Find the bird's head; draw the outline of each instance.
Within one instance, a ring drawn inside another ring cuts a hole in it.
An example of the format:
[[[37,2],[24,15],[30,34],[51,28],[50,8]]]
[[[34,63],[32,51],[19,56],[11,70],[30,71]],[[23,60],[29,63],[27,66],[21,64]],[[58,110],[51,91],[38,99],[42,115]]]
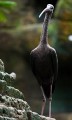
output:
[[[53,13],[54,7],[52,4],[48,4],[46,8],[40,13],[39,18],[44,14],[42,13],[48,13],[48,15],[51,15]]]

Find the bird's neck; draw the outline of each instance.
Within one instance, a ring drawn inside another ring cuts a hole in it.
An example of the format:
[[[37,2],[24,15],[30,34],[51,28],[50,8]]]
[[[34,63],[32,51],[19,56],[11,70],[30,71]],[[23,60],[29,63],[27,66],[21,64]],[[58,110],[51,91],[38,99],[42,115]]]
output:
[[[47,44],[48,42],[48,33],[47,28],[48,30],[49,17],[47,12],[45,15],[43,26],[43,28],[40,40],[40,44]]]

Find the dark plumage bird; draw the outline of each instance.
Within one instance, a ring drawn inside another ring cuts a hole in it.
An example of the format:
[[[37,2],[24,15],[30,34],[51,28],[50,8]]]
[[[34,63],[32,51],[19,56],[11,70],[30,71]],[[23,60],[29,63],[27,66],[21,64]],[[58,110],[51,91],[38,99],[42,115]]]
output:
[[[51,47],[48,43],[47,27],[50,19],[52,15],[54,7],[53,5],[49,4],[48,4],[46,8],[42,11],[39,17],[41,17],[42,14],[45,13],[45,16],[43,25],[43,29],[42,34],[41,36],[39,45],[33,50],[32,50],[30,55],[31,57],[31,64],[32,70],[40,86],[42,92],[43,98],[43,103],[41,113],[43,115],[45,105],[46,101],[46,96],[49,100],[49,117],[51,117],[51,108],[52,94],[54,90],[55,86],[56,78],[57,80],[58,64],[57,55],[55,49]]]

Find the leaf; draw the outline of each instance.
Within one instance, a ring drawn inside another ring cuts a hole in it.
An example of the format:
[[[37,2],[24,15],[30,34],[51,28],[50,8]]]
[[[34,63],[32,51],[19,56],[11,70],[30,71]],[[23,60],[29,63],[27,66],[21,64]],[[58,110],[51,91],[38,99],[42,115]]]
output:
[[[16,6],[17,5],[16,2],[8,1],[0,1],[0,7],[3,7],[7,9],[14,9]]]
[[[1,10],[0,13],[0,22],[6,23],[7,22],[7,18],[3,12]]]

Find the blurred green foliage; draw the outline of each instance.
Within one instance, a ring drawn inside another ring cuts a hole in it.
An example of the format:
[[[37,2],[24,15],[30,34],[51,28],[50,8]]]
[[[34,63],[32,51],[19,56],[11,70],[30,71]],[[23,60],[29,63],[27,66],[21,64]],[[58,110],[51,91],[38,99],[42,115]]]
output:
[[[10,1],[6,1],[2,0],[4,1],[0,1],[0,22],[6,23],[7,21],[7,15],[11,13],[9,12],[15,9],[14,8],[17,6],[16,2]]]

